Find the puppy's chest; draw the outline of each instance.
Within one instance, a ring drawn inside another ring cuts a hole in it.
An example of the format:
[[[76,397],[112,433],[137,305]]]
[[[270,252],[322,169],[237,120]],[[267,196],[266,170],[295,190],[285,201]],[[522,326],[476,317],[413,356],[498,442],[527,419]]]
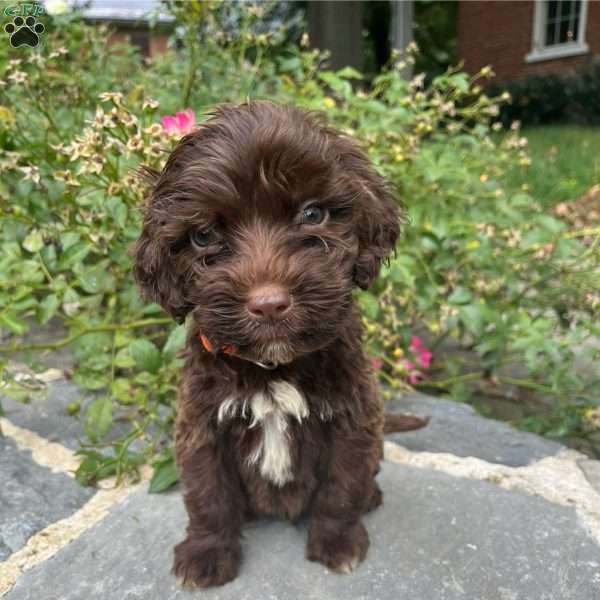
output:
[[[218,410],[218,421],[224,423],[231,419],[236,419],[239,427],[253,434],[246,436],[251,442],[242,446],[240,452],[247,467],[258,471],[263,478],[280,487],[294,479],[294,453],[295,447],[292,432],[299,424],[306,423],[310,415],[309,403],[297,387],[286,381],[279,380],[270,382],[263,391],[258,392],[245,400],[232,396],[223,401]]]

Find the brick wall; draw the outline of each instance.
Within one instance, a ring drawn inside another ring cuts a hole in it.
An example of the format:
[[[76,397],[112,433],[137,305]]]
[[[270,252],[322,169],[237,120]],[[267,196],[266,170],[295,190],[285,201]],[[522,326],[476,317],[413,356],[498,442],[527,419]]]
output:
[[[524,58],[531,50],[534,13],[534,0],[524,0],[512,2],[492,0],[478,1],[468,1],[462,0],[459,5],[458,22],[458,46],[459,58],[464,59],[466,70],[471,73],[478,71],[481,67],[490,64],[497,76],[496,81],[517,79],[533,73],[562,72],[569,72],[595,55],[600,55],[600,1],[589,1],[585,40],[590,48],[590,53],[585,55],[527,63]]]
[[[114,30],[114,23],[113,29],[109,35],[108,44],[124,43],[136,45],[143,56],[152,57],[157,54],[166,52],[168,45],[168,34],[144,28],[129,28],[121,26]]]

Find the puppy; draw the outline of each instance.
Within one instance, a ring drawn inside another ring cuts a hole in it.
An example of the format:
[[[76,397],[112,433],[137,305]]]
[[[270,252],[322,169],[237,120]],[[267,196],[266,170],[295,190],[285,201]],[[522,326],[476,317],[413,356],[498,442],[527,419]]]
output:
[[[306,557],[340,573],[350,572],[365,558],[370,540],[360,517],[383,502],[375,477],[381,457],[384,415],[368,359],[361,348],[361,322],[352,296],[353,287],[368,288],[378,274],[381,263],[393,249],[399,233],[399,211],[390,188],[353,140],[326,126],[318,117],[295,108],[262,101],[218,108],[206,122],[178,143],[161,173],[146,172],[152,183],[142,234],[134,249],[135,277],[146,299],[158,302],[178,321],[191,314],[191,328],[186,348],[175,435],[176,453],[189,520],[186,538],[175,547],[174,574],[187,586],[221,585],[236,577],[241,561],[240,537],[243,521],[256,515],[273,515],[294,521],[303,515],[310,516]],[[396,417],[395,430],[423,426],[418,419]]]

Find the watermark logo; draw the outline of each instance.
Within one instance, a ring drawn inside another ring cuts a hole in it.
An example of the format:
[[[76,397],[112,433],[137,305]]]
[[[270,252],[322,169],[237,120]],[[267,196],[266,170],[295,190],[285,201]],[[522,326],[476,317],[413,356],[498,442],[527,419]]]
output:
[[[39,21],[39,17],[44,16],[46,12],[43,6],[35,3],[26,3],[8,6],[4,10],[4,16],[13,19],[4,26],[4,30],[9,36],[10,45],[16,48],[23,46],[35,47],[39,44],[40,36],[45,32],[45,25]]]

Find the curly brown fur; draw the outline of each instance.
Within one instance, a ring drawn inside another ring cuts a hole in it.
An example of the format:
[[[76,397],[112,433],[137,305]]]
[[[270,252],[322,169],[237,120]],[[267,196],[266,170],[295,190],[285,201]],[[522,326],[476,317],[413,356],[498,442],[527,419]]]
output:
[[[399,233],[399,214],[391,190],[353,140],[326,126],[319,117],[297,109],[264,102],[219,107],[200,128],[181,139],[161,173],[146,173],[153,183],[141,236],[135,247],[135,276],[146,298],[158,302],[177,320],[192,316],[181,386],[175,441],[189,521],[186,539],[175,548],[174,574],[186,585],[220,585],[236,577],[241,559],[240,534],[244,519],[260,513],[295,520],[308,513],[310,520],[306,557],[337,571],[348,572],[364,559],[370,541],[360,516],[382,503],[381,493],[374,480],[381,459],[384,416],[368,361],[361,348],[361,326],[352,295],[354,285],[367,288],[377,275],[381,263],[393,249]],[[267,315],[251,311],[250,297],[273,309],[273,294],[281,305]],[[218,350],[209,353],[198,340],[202,333]],[[398,421],[394,426],[406,429],[420,426],[414,421]],[[277,363],[273,370],[262,369],[255,361]],[[228,344],[236,347],[233,356],[218,351]]]

